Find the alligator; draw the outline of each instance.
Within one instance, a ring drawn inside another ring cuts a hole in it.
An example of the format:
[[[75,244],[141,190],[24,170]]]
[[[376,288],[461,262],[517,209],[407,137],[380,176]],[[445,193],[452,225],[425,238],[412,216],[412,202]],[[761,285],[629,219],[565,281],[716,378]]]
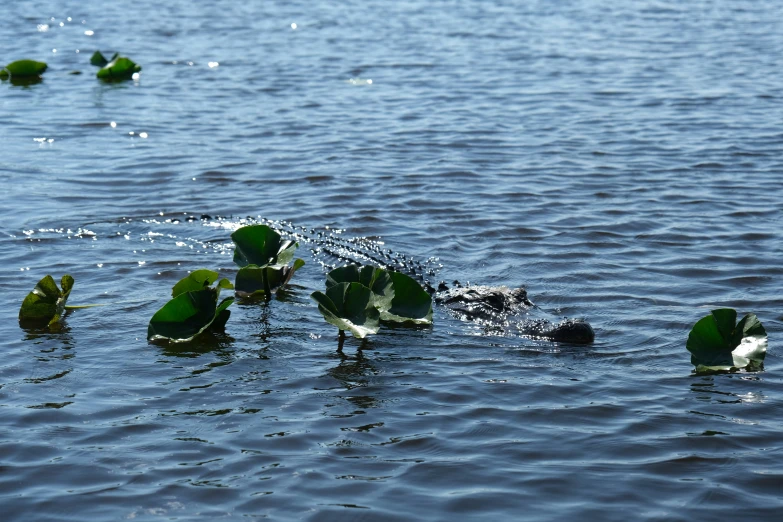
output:
[[[524,337],[565,343],[588,344],[593,342],[595,335],[592,326],[584,320],[559,317],[536,306],[529,299],[526,290],[522,287],[463,285],[455,280],[450,287],[442,280],[435,289],[427,277],[435,276],[440,267],[435,257],[423,263],[403,254],[393,252],[383,247],[380,241],[364,237],[345,237],[338,231],[330,229],[319,231],[302,227],[296,227],[284,222],[266,222],[280,233],[310,246],[310,250],[326,270],[336,267],[326,260],[333,259],[339,264],[371,264],[387,270],[402,272],[417,279],[433,297],[435,303],[443,306],[455,317],[482,326],[486,334],[498,334],[511,333]]]

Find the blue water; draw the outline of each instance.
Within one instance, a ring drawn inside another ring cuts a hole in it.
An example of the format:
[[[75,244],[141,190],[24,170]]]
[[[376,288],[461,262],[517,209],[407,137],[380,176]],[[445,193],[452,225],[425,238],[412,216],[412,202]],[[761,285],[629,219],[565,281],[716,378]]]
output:
[[[5,521],[278,519],[282,520],[575,520],[777,520],[783,500],[782,398],[783,266],[783,176],[783,4],[769,0],[597,2],[593,1],[268,2],[140,1],[125,3],[14,1],[0,15],[0,63],[28,57],[50,64],[42,82],[24,87],[0,82],[0,298],[0,500]],[[249,217],[284,221],[343,238],[365,237],[438,270],[431,279],[526,287],[533,302],[560,315],[586,318],[596,329],[596,343],[587,347],[490,334],[437,308],[431,330],[385,329],[363,344],[350,338],[338,353],[336,329],[325,323],[308,295],[324,285],[323,261],[303,242],[298,253],[307,261],[286,297],[264,305],[235,305],[225,338],[175,350],[146,343],[147,322],[186,271],[208,266],[234,277],[229,234]],[[691,324],[719,305],[757,314],[769,333],[769,352],[762,373],[694,376],[685,343]],[[46,273],[76,277],[70,303],[111,303],[69,314],[61,332],[23,331],[15,319],[23,297]],[[88,60],[95,49],[124,53],[144,67],[137,81],[103,85]]]

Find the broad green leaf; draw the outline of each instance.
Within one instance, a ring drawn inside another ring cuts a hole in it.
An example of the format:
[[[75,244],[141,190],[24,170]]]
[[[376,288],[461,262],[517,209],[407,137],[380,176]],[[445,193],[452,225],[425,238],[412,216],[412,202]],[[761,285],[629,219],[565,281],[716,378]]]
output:
[[[0,69],[0,78],[5,79],[9,77],[14,78],[32,77],[41,75],[47,68],[47,63],[31,60],[17,60]]]
[[[249,225],[238,229],[230,235],[236,246],[234,254],[234,261],[238,266],[243,267],[250,265],[261,267],[269,265],[286,265],[292,260],[298,244],[292,241],[282,239],[278,233],[266,225]]]
[[[104,55],[99,51],[95,51],[91,57],[90,60],[91,65],[97,66],[102,68],[119,57],[119,53],[115,52],[111,59],[106,59]]]
[[[91,65],[97,66],[99,67],[103,67],[109,63],[109,62],[100,51],[95,51],[91,57],[90,60]]]
[[[185,292],[202,290],[206,287],[208,287],[217,280],[219,276],[218,272],[206,269],[200,269],[192,272],[175,284],[172,290],[172,297],[175,297]]]
[[[691,354],[691,362],[697,367],[697,371],[720,370],[728,370],[734,368],[747,368],[760,365],[765,356],[767,347],[767,334],[757,317],[753,314],[746,314],[735,326],[736,312],[732,309],[717,309],[698,321],[691,330],[686,346]]]
[[[66,303],[74,283],[74,279],[69,275],[64,275],[61,279],[62,292],[57,286],[51,275],[47,275],[39,281],[35,288],[25,298],[19,311],[19,322],[24,326],[53,326],[58,322],[65,308]]]
[[[97,78],[110,81],[115,80],[131,79],[134,73],[141,71],[141,66],[134,63],[133,61],[126,57],[117,57],[100,69],[96,74]]]
[[[382,312],[387,311],[391,308],[394,295],[394,287],[389,272],[383,269],[369,265],[361,266],[349,265],[334,269],[327,274],[326,287],[328,288],[340,283],[344,283],[357,282],[371,289],[374,295],[375,306]]]
[[[327,289],[325,293],[318,291],[310,295],[318,304],[319,310],[327,322],[335,326],[340,330],[349,330],[355,338],[363,338],[370,334],[375,334],[379,329],[379,311],[374,307],[373,293],[369,288],[357,282],[336,284]]]
[[[256,297],[269,297],[287,284],[293,276],[295,272],[306,263],[302,260],[297,258],[292,267],[276,265],[260,267],[253,265],[249,265],[240,269],[237,274],[235,287],[237,295],[244,298]]]
[[[396,272],[389,272],[394,288],[394,293],[389,310],[381,310],[381,320],[385,321],[405,323],[409,322],[417,324],[432,324],[432,298],[422,287],[419,283],[409,276]]]
[[[215,327],[222,329],[228,318],[227,309],[233,302],[233,298],[224,299],[218,307],[217,303],[220,287],[182,293],[172,299],[153,315],[149,323],[147,337],[149,341],[167,341],[173,343],[182,343],[189,342],[208,329],[216,322]]]

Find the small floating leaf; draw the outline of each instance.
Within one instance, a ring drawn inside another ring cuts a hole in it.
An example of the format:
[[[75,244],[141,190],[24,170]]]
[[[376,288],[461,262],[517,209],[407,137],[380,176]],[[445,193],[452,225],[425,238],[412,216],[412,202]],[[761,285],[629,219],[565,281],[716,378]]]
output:
[[[288,240],[282,240],[281,236],[267,225],[249,225],[238,229],[230,235],[236,246],[234,254],[234,261],[238,266],[243,267],[250,265],[261,267],[269,265],[287,265],[293,258],[298,243]]]
[[[66,303],[75,280],[69,275],[64,275],[61,279],[61,291],[50,274],[39,281],[35,288],[25,298],[19,311],[19,322],[24,326],[52,326],[57,324],[65,308]]]
[[[760,366],[765,357],[768,342],[766,332],[755,314],[747,314],[736,324],[736,311],[732,309],[716,309],[696,323],[690,332],[686,346],[691,355],[691,361],[698,371],[730,370],[741,368],[753,369]]]
[[[338,327],[341,331],[348,330],[357,338],[363,338],[370,334],[375,334],[379,329],[379,313],[374,304],[373,293],[369,288],[357,282],[336,284],[327,289],[325,293],[317,291],[310,295],[318,304],[318,309],[328,323]]]
[[[32,77],[41,75],[47,68],[47,63],[30,60],[18,60],[9,64],[4,68],[0,69],[0,79],[5,79],[9,77],[14,78]]]
[[[149,323],[147,337],[149,341],[167,341],[173,343],[184,343],[189,342],[202,333],[209,329],[222,330],[231,312],[227,309],[234,301],[233,297],[226,298],[218,305],[217,301],[219,296],[220,287],[195,291],[185,292],[172,299],[153,315]]]
[[[409,322],[417,324],[432,324],[432,298],[422,287],[419,283],[409,276],[396,272],[389,272],[394,288],[394,294],[389,310],[381,310],[381,320],[404,323]]]
[[[134,63],[133,61],[126,57],[117,57],[107,64],[97,72],[97,78],[108,81],[117,80],[123,80],[132,78],[134,73],[141,71],[141,66]]]

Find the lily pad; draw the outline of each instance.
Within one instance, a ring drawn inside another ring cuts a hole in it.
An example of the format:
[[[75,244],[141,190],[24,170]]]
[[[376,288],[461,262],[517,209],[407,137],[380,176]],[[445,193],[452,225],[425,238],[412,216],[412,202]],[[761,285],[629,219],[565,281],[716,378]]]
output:
[[[264,297],[267,298],[289,283],[295,272],[306,263],[302,260],[297,258],[292,266],[269,265],[261,267],[254,265],[249,265],[241,268],[237,274],[235,287],[237,295],[242,298]]]
[[[62,290],[58,287],[51,275],[46,275],[25,298],[21,306],[19,314],[19,322],[24,327],[54,326],[58,323],[63,312],[68,298],[75,281],[70,275],[64,275],[61,279]]]
[[[371,289],[374,295],[375,306],[380,312],[387,311],[391,308],[394,295],[394,286],[389,272],[383,269],[369,265],[361,266],[349,265],[334,269],[327,274],[326,287],[329,288],[337,284],[344,283],[357,282]]]
[[[298,247],[298,243],[288,240],[282,240],[281,236],[267,225],[250,225],[238,229],[230,235],[236,245],[233,261],[240,267],[255,265],[259,267],[270,265],[287,265],[293,258],[295,252]]]
[[[230,315],[228,308],[234,301],[233,297],[226,298],[218,304],[220,287],[185,292],[172,299],[153,315],[149,323],[147,337],[148,341],[166,341],[172,343],[183,343],[190,342],[199,335],[208,330],[218,331],[223,329]]]
[[[310,295],[318,304],[318,308],[327,322],[338,327],[339,331],[349,330],[355,338],[364,338],[369,334],[375,334],[379,329],[379,313],[374,304],[373,292],[367,287],[357,282],[350,283],[339,283],[327,288],[325,293],[318,291],[314,292]]]
[[[141,71],[142,67],[126,57],[117,57],[100,69],[97,73],[97,78],[108,81],[124,80],[132,78],[135,73]]]
[[[217,280],[219,276],[218,272],[206,269],[200,269],[192,272],[187,276],[174,285],[172,292],[172,297],[176,297],[182,293],[190,291],[198,291],[210,286]],[[224,289],[232,289],[234,288],[228,279],[223,278],[219,281],[218,286]]]
[[[31,77],[36,77],[42,74],[47,68],[47,63],[31,60],[17,60],[0,69],[0,79]]]
[[[386,310],[381,310],[381,320],[390,322],[409,323],[424,325],[432,324],[432,297],[422,287],[418,282],[409,276],[398,272],[389,272],[394,288],[394,293],[390,308]]]
[[[767,333],[755,314],[747,314],[736,324],[737,312],[732,309],[716,309],[696,323],[690,332],[686,346],[691,355],[691,361],[697,372],[759,368],[764,360],[768,343]]]

